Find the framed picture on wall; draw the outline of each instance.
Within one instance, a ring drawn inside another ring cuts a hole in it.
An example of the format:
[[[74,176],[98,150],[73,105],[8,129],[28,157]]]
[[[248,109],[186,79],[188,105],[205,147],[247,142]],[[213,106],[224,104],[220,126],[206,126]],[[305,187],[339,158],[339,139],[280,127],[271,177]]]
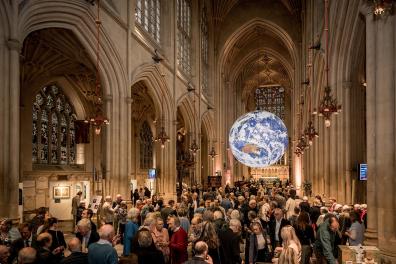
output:
[[[53,199],[69,199],[70,197],[70,186],[54,186],[53,189]]]

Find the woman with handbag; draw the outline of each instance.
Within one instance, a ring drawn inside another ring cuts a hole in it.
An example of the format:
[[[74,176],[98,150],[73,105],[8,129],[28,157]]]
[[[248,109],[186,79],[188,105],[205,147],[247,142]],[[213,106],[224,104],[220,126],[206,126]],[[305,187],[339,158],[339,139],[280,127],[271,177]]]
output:
[[[271,262],[271,260],[272,256],[269,250],[268,243],[269,236],[268,235],[266,231],[258,221],[254,221],[256,222],[252,222],[251,227],[252,232],[249,237],[249,253],[247,257],[246,262],[248,261],[249,264],[253,264],[257,262]]]

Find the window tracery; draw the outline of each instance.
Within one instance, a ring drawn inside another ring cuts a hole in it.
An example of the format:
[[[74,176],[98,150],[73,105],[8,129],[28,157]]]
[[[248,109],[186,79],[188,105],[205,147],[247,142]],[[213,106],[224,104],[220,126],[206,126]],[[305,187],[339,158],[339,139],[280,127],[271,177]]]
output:
[[[177,57],[177,62],[180,69],[186,74],[191,75],[191,2],[188,0],[177,0],[177,50],[178,48]]]
[[[68,100],[59,87],[55,85],[51,85],[42,88],[37,94],[33,103],[32,122],[32,162],[35,164],[45,164],[60,165],[75,164],[76,153],[74,121],[76,120],[76,116],[72,107]]]
[[[160,24],[161,12],[161,0],[136,0],[136,4],[135,11],[136,22],[158,43],[160,43],[160,30],[161,22]]]
[[[150,127],[146,120],[144,121],[140,130],[140,169],[148,169],[153,167],[153,135]]]
[[[208,93],[208,82],[209,68],[209,64],[208,57],[209,59],[208,40],[208,24],[206,7],[204,7],[202,11],[201,18],[201,52],[202,68],[201,75],[203,92],[206,94]]]

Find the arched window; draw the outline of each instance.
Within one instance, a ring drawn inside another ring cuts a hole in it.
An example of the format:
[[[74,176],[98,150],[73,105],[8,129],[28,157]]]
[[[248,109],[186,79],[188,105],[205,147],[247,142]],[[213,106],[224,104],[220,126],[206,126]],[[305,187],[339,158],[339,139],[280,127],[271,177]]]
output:
[[[208,83],[209,65],[208,56],[209,58],[208,49],[208,24],[206,7],[204,7],[202,11],[201,18],[201,52],[202,68],[201,75],[203,92],[206,94],[208,93]]]
[[[136,22],[158,43],[160,43],[160,22],[161,4],[161,0],[136,0],[136,5],[135,12]]]
[[[280,86],[263,86],[265,87],[260,87],[256,89],[255,99],[256,101],[256,106],[258,110],[264,110],[270,112],[274,114],[283,120],[284,120],[285,103],[284,94],[284,88]]]
[[[146,121],[144,121],[140,130],[140,169],[148,169],[153,167],[153,135],[150,127]]]
[[[72,106],[60,88],[55,85],[51,85],[43,88],[37,94],[34,101],[32,117],[33,121],[32,128],[32,162],[36,164],[54,164],[58,165],[75,164],[76,154],[74,121],[76,120],[76,116]]]
[[[178,48],[177,59],[178,67],[185,73],[189,75],[191,74],[191,4],[190,0],[177,0],[177,44]]]

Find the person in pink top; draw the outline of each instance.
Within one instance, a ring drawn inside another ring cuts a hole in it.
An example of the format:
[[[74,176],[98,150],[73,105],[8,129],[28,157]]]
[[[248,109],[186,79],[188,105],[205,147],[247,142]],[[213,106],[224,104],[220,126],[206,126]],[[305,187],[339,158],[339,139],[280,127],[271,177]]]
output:
[[[165,259],[165,263],[168,263],[170,255],[169,242],[169,237],[168,230],[162,226],[164,226],[164,224],[163,220],[161,217],[157,217],[155,227],[152,229],[151,234],[155,245],[157,249],[161,251],[163,254]]]

